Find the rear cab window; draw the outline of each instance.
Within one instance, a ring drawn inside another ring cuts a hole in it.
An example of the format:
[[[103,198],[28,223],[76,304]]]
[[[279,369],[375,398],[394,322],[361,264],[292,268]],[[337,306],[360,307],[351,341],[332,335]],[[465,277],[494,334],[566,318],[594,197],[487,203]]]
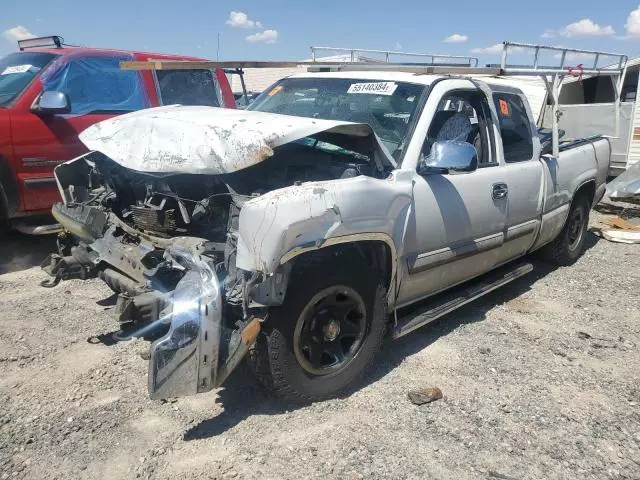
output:
[[[185,105],[195,105],[220,107],[222,94],[220,88],[212,70],[195,69],[193,70],[158,70],[155,72],[160,105],[172,105],[176,104]]]
[[[505,160],[507,163],[511,163],[525,161],[532,159],[533,155],[533,143],[529,117],[523,101],[520,96],[514,94],[502,93],[494,93],[493,98],[498,117]]]

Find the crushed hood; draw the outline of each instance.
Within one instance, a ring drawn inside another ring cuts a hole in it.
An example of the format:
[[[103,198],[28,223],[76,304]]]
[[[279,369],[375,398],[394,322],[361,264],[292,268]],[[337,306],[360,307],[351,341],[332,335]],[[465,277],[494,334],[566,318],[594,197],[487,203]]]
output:
[[[262,112],[199,106],[167,106],[143,110],[105,120],[90,127],[80,134],[81,141],[91,150],[99,151],[122,166],[145,173],[168,174],[188,173],[195,174],[223,174],[245,169],[262,161],[271,156],[275,147],[306,137],[312,136],[350,150],[374,156],[374,161],[380,166],[395,167],[395,162],[369,125],[365,124],[282,115]]]

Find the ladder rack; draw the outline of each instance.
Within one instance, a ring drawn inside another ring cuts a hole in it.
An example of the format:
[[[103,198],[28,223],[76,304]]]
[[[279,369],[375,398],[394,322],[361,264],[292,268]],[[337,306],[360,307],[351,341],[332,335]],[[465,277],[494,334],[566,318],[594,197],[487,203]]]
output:
[[[478,67],[478,57],[452,55],[421,53],[407,52],[391,50],[380,50],[352,48],[329,47],[319,46],[310,46],[312,61],[318,61],[317,53],[322,51],[331,52],[343,52],[348,54],[351,62],[358,62],[359,54],[364,53],[370,53],[378,55],[384,55],[384,60],[373,58],[368,58],[364,61],[371,61],[375,63],[396,63],[391,61],[391,56],[416,57],[423,59],[430,59],[430,62],[420,62],[420,64],[450,64],[458,66]]]
[[[478,58],[472,57],[364,49],[328,47],[311,47],[312,61],[176,61],[170,60],[124,61],[119,64],[122,70],[169,70],[222,68],[229,73],[243,74],[243,68],[285,68],[308,67],[309,71],[376,71],[385,70],[424,74],[470,76],[532,76],[542,78],[552,105],[553,156],[559,156],[559,98],[564,79],[568,76],[582,78],[582,76],[610,76],[614,85],[615,97],[615,136],[619,136],[619,113],[620,99],[628,58],[622,54],[505,41],[503,45],[502,58],[500,66],[478,67]],[[316,53],[323,50],[348,52],[351,60],[347,62],[333,61],[325,61],[318,59]],[[509,64],[509,56],[514,53],[533,56],[533,63],[525,65]],[[401,55],[431,59],[423,63],[405,62],[390,62],[390,55]],[[557,66],[539,65],[540,55],[549,52],[560,58]],[[355,61],[357,53],[372,53],[384,55],[385,61],[380,61]],[[613,64],[601,67],[599,63],[605,57],[616,59]],[[585,60],[573,67],[568,65],[567,61],[572,58]],[[586,60],[591,56],[592,63],[585,68]],[[460,61],[460,64],[446,62],[446,60]]]
[[[625,75],[628,58],[626,55],[614,53],[513,42],[504,42],[500,68],[503,76],[540,76],[544,82],[548,97],[552,103],[552,153],[556,158],[559,154],[559,99],[564,79],[568,76],[577,77],[582,79],[583,75],[594,76],[610,76],[614,87],[615,99],[615,137],[619,136],[620,99]],[[533,54],[533,64],[524,66],[509,66],[509,53]],[[546,52],[557,52],[555,56],[559,56],[559,65],[552,67],[539,65],[540,54]],[[599,64],[603,57],[615,59],[615,63],[601,68]],[[573,67],[568,66],[566,62],[571,56],[582,62]],[[593,62],[590,67],[583,66],[590,57]]]

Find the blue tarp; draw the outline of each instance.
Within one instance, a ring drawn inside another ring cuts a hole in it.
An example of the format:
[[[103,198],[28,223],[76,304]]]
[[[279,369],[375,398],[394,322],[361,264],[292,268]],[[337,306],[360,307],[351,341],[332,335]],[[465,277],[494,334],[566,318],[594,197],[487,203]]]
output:
[[[45,91],[59,91],[68,95],[71,102],[71,115],[81,115],[91,113],[129,112],[149,107],[150,104],[139,72],[120,70],[119,61],[132,60],[132,55],[124,54],[116,54],[107,56],[93,56],[63,57],[43,73],[41,80]]]

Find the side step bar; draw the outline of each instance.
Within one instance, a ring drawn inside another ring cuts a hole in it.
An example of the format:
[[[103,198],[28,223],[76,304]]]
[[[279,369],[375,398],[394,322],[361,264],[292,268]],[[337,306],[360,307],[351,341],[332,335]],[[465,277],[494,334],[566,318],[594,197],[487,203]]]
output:
[[[480,297],[532,271],[534,266],[529,263],[521,263],[516,265],[506,265],[477,279],[454,288],[449,292],[437,295],[431,300],[427,300],[424,306],[399,319],[397,324],[392,331],[392,338],[397,339],[447,314]]]
[[[23,222],[13,222],[13,228],[18,231],[24,234],[31,235],[46,235],[58,233],[62,231],[63,227],[59,223],[42,225],[33,225]]]

